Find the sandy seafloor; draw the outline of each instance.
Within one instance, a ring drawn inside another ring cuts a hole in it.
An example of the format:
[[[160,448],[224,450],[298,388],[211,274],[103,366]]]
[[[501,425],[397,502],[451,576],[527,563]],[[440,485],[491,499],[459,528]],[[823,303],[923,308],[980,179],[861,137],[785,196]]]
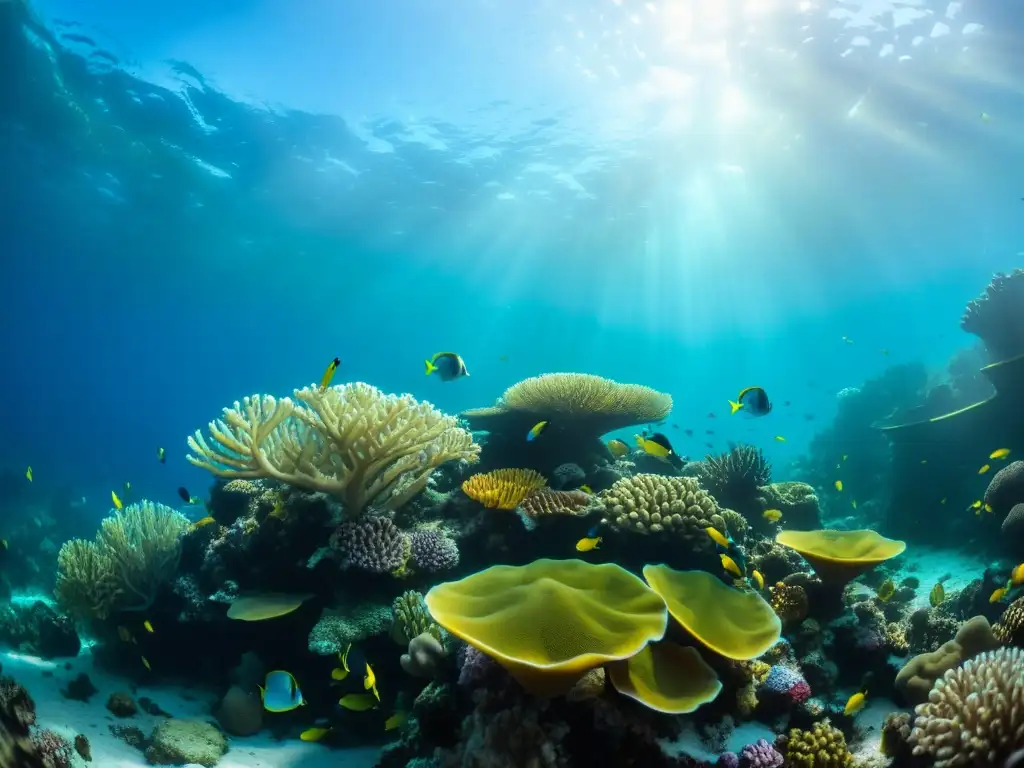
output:
[[[75,755],[75,765],[105,768],[136,768],[149,765],[141,752],[113,735],[108,728],[113,724],[139,727],[147,737],[163,718],[140,712],[129,718],[115,718],[105,707],[110,693],[132,691],[133,680],[107,673],[94,664],[88,648],[84,648],[77,658],[48,661],[11,652],[0,654],[3,674],[12,676],[27,689],[36,703],[38,726],[56,731],[71,740],[79,733],[85,734],[91,743],[92,763],[87,763]],[[380,751],[375,748],[340,750],[294,740],[276,741],[266,733],[246,738],[229,737],[230,749],[217,764],[218,768],[336,768],[372,768]],[[138,685],[132,698],[149,697],[173,717],[214,722],[210,712],[214,697],[210,693],[163,685]],[[85,672],[98,690],[88,703],[65,698],[59,691],[81,672]],[[65,669],[65,664],[70,662],[71,669]]]

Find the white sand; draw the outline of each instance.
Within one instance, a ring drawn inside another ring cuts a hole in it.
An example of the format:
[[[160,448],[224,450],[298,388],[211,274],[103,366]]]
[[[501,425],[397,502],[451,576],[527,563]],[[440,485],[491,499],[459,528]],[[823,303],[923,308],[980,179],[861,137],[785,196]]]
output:
[[[71,740],[78,733],[86,734],[91,744],[93,763],[86,763],[76,756],[76,765],[105,768],[137,768],[148,765],[143,754],[111,734],[108,726],[113,723],[139,727],[147,737],[163,718],[141,712],[130,718],[115,718],[105,707],[109,694],[116,692],[129,692],[133,681],[105,672],[93,665],[89,649],[84,649],[78,658],[47,661],[10,652],[0,654],[4,674],[12,676],[26,687],[36,703],[38,725],[55,731]],[[230,737],[230,751],[218,762],[218,768],[338,768],[372,768],[380,751],[375,748],[339,750],[295,740],[275,742],[268,734],[247,738]],[[209,721],[212,696],[178,687],[139,685],[132,698],[148,697],[173,716]],[[85,672],[99,691],[87,703],[65,699],[59,691],[80,672]],[[71,661],[72,670],[64,670],[64,663]],[[46,671],[53,672],[53,677],[43,676]],[[186,695],[192,695],[196,700],[187,700]]]
[[[985,568],[992,563],[988,560],[968,552],[944,549],[939,549],[918,545],[910,545],[904,553],[892,562],[897,569],[892,578],[898,584],[907,577],[916,577],[921,582],[910,605],[912,610],[929,606],[929,597],[931,589],[939,579],[948,576],[942,583],[947,596],[966,587],[970,582],[983,576]],[[875,590],[859,582],[854,582],[855,590],[874,595]]]

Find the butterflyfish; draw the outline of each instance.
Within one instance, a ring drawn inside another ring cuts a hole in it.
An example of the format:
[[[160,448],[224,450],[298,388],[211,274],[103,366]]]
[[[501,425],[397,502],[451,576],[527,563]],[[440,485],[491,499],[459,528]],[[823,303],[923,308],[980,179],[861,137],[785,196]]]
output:
[[[157,454],[158,461],[163,464],[166,463],[166,452],[164,447],[158,447]]]
[[[380,703],[372,694],[366,693],[349,693],[342,697],[338,702],[341,707],[353,711],[364,711],[376,708]]]
[[[896,587],[895,582],[891,579],[885,579],[879,586],[876,591],[876,597],[882,602],[887,602],[892,598],[896,591]]]
[[[843,484],[841,480],[837,480],[834,482],[834,486],[836,490],[836,491],[841,492],[843,491]]]
[[[943,584],[941,582],[937,582],[932,588],[929,594],[929,602],[932,607],[938,607],[945,599],[945,592]]]
[[[118,510],[123,510],[123,504],[121,500],[118,496],[115,491],[111,491],[111,496],[114,507]]]
[[[332,729],[329,727],[312,727],[305,730],[299,735],[300,740],[306,742],[318,742],[324,738]]]
[[[406,723],[408,718],[408,714],[404,712],[396,712],[385,721],[385,731],[393,730],[400,727]]]
[[[624,441],[617,439],[611,439],[606,444],[609,451],[616,459],[621,458],[629,454],[630,450],[628,446]]]
[[[737,396],[736,401],[728,401],[732,415],[742,410],[756,417],[766,416],[773,408],[764,389],[760,387],[748,387],[741,390]]]
[[[259,686],[264,707],[267,711],[277,713],[291,711],[306,704],[297,682],[291,673],[281,670],[276,670],[267,673],[264,686]]]
[[[724,553],[720,553],[720,558],[723,569],[730,574],[738,578],[743,578],[743,573],[734,560],[728,555]]]
[[[145,630],[149,633],[154,633],[154,629],[150,621],[148,619],[143,622],[143,626]]]
[[[470,375],[461,356],[453,352],[438,352],[429,359],[425,361],[426,375],[437,374],[440,379],[445,382],[452,381]]]
[[[723,533],[713,526],[708,526],[705,530],[711,539],[720,547],[727,549],[731,546],[731,542],[729,540]]]
[[[850,697],[847,702],[844,709],[844,714],[848,716],[854,715],[863,709],[866,703],[866,694],[863,692],[857,692]]]
[[[531,428],[528,432],[526,438],[527,441],[533,441],[545,430],[548,425],[549,421],[540,421]]]
[[[1011,452],[1011,449],[1007,448],[1001,448],[992,452],[989,457],[992,460],[998,460],[1006,458]]]
[[[33,471],[31,466],[28,466],[26,472],[26,477],[29,482],[33,482]]]
[[[351,642],[346,647],[344,651],[338,654],[341,667],[333,669],[331,674],[332,680],[339,681],[346,679],[350,672],[347,661],[349,652],[351,649]]]
[[[598,548],[602,541],[602,537],[587,536],[587,537],[582,538],[576,543],[575,548],[578,552],[588,552]]]
[[[340,365],[340,359],[336,356],[329,363],[320,381],[319,389],[322,393],[329,387],[335,373]]]
[[[766,520],[770,522],[776,522],[782,518],[783,514],[780,510],[776,509],[769,509],[762,512],[762,517]]]

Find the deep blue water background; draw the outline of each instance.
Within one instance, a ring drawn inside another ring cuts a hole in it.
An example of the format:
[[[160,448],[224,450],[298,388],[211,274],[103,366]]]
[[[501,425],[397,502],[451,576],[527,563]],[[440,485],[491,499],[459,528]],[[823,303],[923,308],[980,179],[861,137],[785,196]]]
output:
[[[953,351],[974,341],[957,327],[962,309],[996,271],[1020,266],[1022,215],[1018,17],[992,3],[965,3],[966,13],[990,30],[974,60],[941,40],[912,76],[867,57],[840,58],[833,43],[806,47],[799,74],[762,59],[772,106],[785,110],[804,147],[799,156],[753,131],[646,130],[641,106],[627,138],[586,120],[601,93],[572,83],[537,52],[562,11],[542,1],[511,9],[484,4],[456,12],[425,0],[375,4],[296,3],[285,19],[273,5],[241,1],[153,6],[103,0],[88,4],[41,2],[34,18],[7,4],[0,120],[0,346],[3,352],[1,469],[20,475],[32,464],[38,495],[63,485],[88,498],[90,517],[106,514],[110,491],[130,479],[137,495],[175,504],[178,484],[200,494],[210,479],[184,462],[185,438],[233,401],[256,391],[284,395],[316,380],[335,354],[344,361],[335,382],[364,380],[390,392],[410,392],[450,412],[490,403],[515,380],[550,371],[588,372],[657,387],[677,400],[670,422],[696,431],[692,441],[671,430],[678,451],[695,457],[739,439],[763,446],[784,479],[788,463],[835,411],[835,394],[896,363],[920,359],[939,370]],[[778,407],[769,420],[725,419],[726,400],[750,383],[765,386]],[[423,358],[445,348],[462,353],[473,375],[451,385],[423,376]],[[727,154],[745,167],[744,183],[729,185],[703,158]],[[846,110],[865,92],[877,111],[854,127]],[[162,61],[158,84],[135,77]],[[514,190],[516,200],[494,201],[494,189]],[[157,445],[168,448],[167,465],[156,463]],[[533,177],[550,185],[530,198]]]

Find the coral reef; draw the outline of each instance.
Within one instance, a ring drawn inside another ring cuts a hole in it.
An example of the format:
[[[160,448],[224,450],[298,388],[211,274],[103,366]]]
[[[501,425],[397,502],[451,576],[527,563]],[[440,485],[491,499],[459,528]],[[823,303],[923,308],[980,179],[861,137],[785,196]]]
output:
[[[1012,645],[1024,648],[1024,597],[1019,597],[1006,608],[999,620],[992,628],[995,639],[1002,645]]]
[[[146,758],[153,765],[172,765],[195,764],[210,768],[216,765],[220,758],[228,749],[227,741],[217,728],[209,723],[187,720],[169,719],[157,725],[152,734],[145,752]]]
[[[541,489],[528,494],[519,507],[528,518],[533,519],[547,515],[566,514],[573,515],[585,513],[595,497],[583,491],[558,491],[550,489]]]
[[[667,477],[647,474],[620,479],[609,489],[598,496],[605,509],[604,522],[620,529],[642,533],[654,533],[669,531],[698,546],[711,547],[711,542],[704,530],[712,524],[712,517],[719,512],[715,499],[703,489],[694,477]]]
[[[500,469],[489,472],[474,474],[462,484],[462,489],[465,494],[485,507],[509,510],[515,509],[533,492],[545,488],[548,482],[541,474],[532,470],[516,469]]]
[[[804,588],[798,585],[788,585],[782,582],[777,582],[771,589],[771,595],[770,604],[785,626],[792,627],[800,623],[808,616],[809,606],[807,594]]]
[[[1024,461],[1014,461],[1001,469],[993,476],[985,492],[983,500],[992,508],[993,513],[1001,516],[1009,514],[1014,506],[1024,501]]]
[[[410,554],[409,565],[417,571],[428,573],[436,573],[453,569],[459,564],[460,556],[458,544],[441,529],[434,527],[424,527],[410,532],[409,536]]]
[[[188,438],[190,462],[220,477],[248,479],[270,478],[309,490],[323,492],[339,498],[348,516],[357,517],[371,504],[395,510],[425,488],[431,472],[446,461],[478,461],[480,448],[455,418],[444,415],[430,404],[405,396],[386,395],[368,384],[356,383],[322,389],[311,387],[293,391],[298,404],[289,398],[276,399],[269,395],[253,395],[223,411],[223,419],[209,423],[212,445],[198,430]]]
[[[785,759],[785,764],[794,768],[839,768],[853,765],[853,757],[847,747],[843,733],[825,721],[815,723],[809,731],[794,728],[777,740],[776,745]]]
[[[1024,353],[1024,315],[1021,310],[1024,305],[1024,269],[1015,269],[1010,274],[996,273],[983,294],[968,303],[961,321],[961,329],[979,337],[984,343],[992,362],[1004,361]]]
[[[935,651],[920,654],[910,659],[898,673],[895,680],[895,687],[911,705],[919,703],[927,698],[935,680],[948,671],[979,654],[996,648],[999,644],[993,635],[992,628],[983,616],[977,616],[966,622],[959,628],[954,639],[945,643]]]
[[[697,469],[697,476],[701,484],[721,505],[744,513],[756,503],[759,488],[771,484],[771,466],[759,448],[741,444],[720,455],[708,455]],[[759,514],[760,510],[753,514]]]
[[[351,568],[379,574],[400,572],[405,566],[411,555],[411,539],[395,525],[390,518],[382,516],[369,516],[361,519],[342,522],[330,537],[330,547],[337,555],[343,568]]]

